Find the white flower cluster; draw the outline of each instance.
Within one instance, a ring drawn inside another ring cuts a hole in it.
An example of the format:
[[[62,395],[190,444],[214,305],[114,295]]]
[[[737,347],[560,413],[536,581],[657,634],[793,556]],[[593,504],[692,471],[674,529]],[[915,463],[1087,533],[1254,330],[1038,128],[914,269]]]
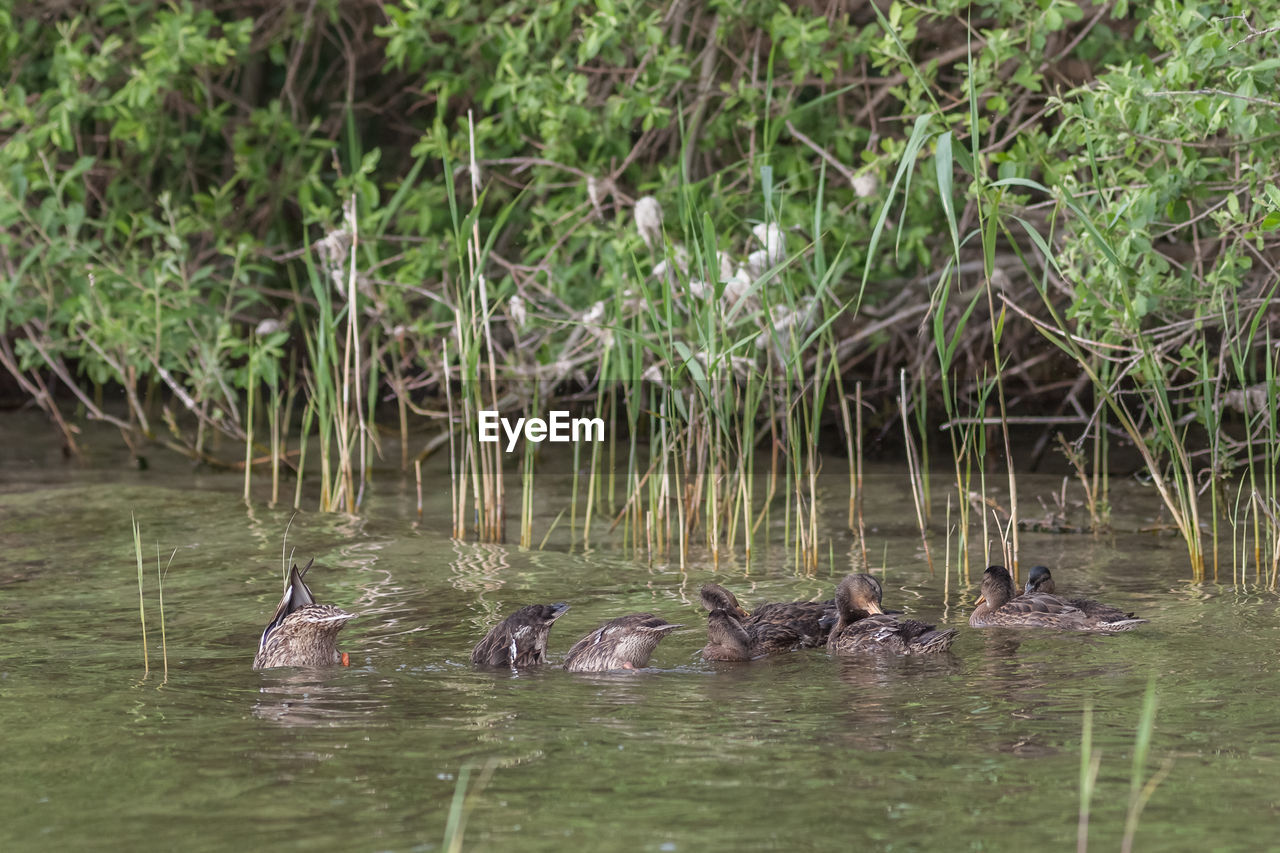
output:
[[[801,298],[793,304],[777,304],[777,300],[763,298],[771,279],[787,262],[786,233],[776,222],[756,224],[752,229],[751,248],[741,263],[726,251],[717,252],[715,273],[722,284],[720,307],[730,325],[753,321],[760,329],[755,341],[757,349],[772,355],[790,348],[789,340],[793,335],[801,338],[817,327],[820,302],[812,297]],[[714,298],[714,286],[691,270],[690,252],[678,243],[665,248],[662,238],[662,210],[655,197],[646,196],[635,203],[636,229],[650,250],[665,255],[652,267],[651,276],[666,284],[676,296],[702,301]],[[752,362],[744,355],[721,359],[714,365],[708,363],[704,352],[693,355],[709,374],[727,364],[735,376],[745,376]],[[653,364],[642,374],[647,381],[664,383],[664,369],[669,365]],[[774,302],[765,312],[764,306]],[[624,310],[630,303],[624,300]]]
[[[729,315],[742,315],[744,309],[759,309],[759,299],[743,302],[757,290],[757,283],[786,262],[785,233],[775,222],[756,224],[751,231],[758,247],[748,253],[744,262],[738,264],[728,252],[718,251],[716,259],[718,281],[723,283],[721,306]],[[673,244],[668,254],[654,265],[651,275],[665,281],[672,289],[679,287],[693,298],[699,300],[710,298],[713,292],[710,282],[691,274],[689,252],[681,244]],[[636,202],[634,214],[637,230],[649,249],[655,251],[662,249],[662,208],[653,196],[645,196]]]

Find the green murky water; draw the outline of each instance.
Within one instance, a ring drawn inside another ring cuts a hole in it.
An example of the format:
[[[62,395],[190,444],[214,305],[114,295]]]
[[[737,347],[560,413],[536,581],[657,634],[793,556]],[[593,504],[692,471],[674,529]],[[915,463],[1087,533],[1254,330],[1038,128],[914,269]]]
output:
[[[12,431],[0,462],[0,719],[4,731],[0,797],[0,847],[6,850],[130,848],[410,850],[440,849],[460,773],[470,767],[466,850],[1072,849],[1076,839],[1082,707],[1094,707],[1094,743],[1103,756],[1089,830],[1093,849],[1117,849],[1127,808],[1134,737],[1147,680],[1156,676],[1159,710],[1147,774],[1168,766],[1140,821],[1136,849],[1253,850],[1275,845],[1280,796],[1276,599],[1271,593],[1188,582],[1178,541],[1134,532],[1103,538],[1023,534],[1023,559],[1053,566],[1061,588],[1100,595],[1152,619],[1140,632],[1108,638],[963,629],[952,655],[934,660],[841,660],[813,651],[746,665],[706,665],[696,657],[704,636],[696,589],[713,577],[735,589],[746,603],[824,595],[851,565],[852,541],[842,532],[840,478],[831,479],[832,566],[810,578],[793,572],[779,547],[753,565],[650,565],[612,549],[542,551],[451,542],[441,494],[421,522],[413,512],[412,483],[382,471],[365,516],[355,519],[301,512],[293,521],[288,542],[318,563],[310,578],[316,596],[360,613],[342,635],[353,666],[325,673],[250,670],[259,633],[278,601],[282,535],[291,512],[242,505],[236,475],[193,474],[180,463],[133,473],[113,454],[81,466],[23,442]],[[648,609],[690,626],[661,644],[648,672],[602,676],[474,671],[466,662],[470,647],[499,616],[525,602],[560,600],[573,604],[550,635],[554,654],[608,617]],[[975,592],[924,567],[901,472],[887,469],[868,478],[872,560],[887,563],[886,603],[944,624],[965,625]],[[144,679],[130,512],[144,529],[151,675]],[[1153,494],[1118,483],[1119,527],[1138,530],[1158,514]],[[170,674],[162,684],[155,555],[158,543],[165,561],[177,549],[163,589]],[[1058,490],[1059,479],[1027,477],[1018,481],[1024,502]],[[561,503],[547,488],[541,532]]]

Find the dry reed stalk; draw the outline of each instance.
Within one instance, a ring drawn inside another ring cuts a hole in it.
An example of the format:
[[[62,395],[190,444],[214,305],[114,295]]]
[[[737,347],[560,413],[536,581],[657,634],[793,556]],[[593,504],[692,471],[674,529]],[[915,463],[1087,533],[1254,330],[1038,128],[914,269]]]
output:
[[[143,573],[140,534],[140,528],[135,516],[131,512],[131,522],[136,556],[139,599],[139,609],[144,651],[144,679],[149,673],[149,662],[143,584]]]
[[[473,267],[472,280],[479,283],[480,308],[488,366],[490,394],[494,407],[499,406],[496,380],[496,362],[487,294],[487,281],[482,271],[482,246],[479,229],[479,217],[473,220],[469,244]],[[492,453],[486,454],[489,458],[486,463],[482,463],[485,475],[486,497],[485,516],[487,520],[487,529],[482,535],[487,541],[500,542],[504,540],[505,515],[504,502],[504,487],[501,469],[501,457],[498,445],[494,444]],[[473,208],[478,207],[479,179],[479,169],[476,158],[475,127],[472,111],[468,109],[469,159]]]
[[[1001,565],[1008,566],[1012,563],[1014,556],[1010,546],[1010,529],[1015,527],[1011,516],[1008,522],[1002,528],[997,512],[992,508],[992,518],[1000,538],[1001,548]],[[1015,576],[1015,587],[1017,584],[1017,580]]]
[[[866,534],[863,507],[864,484],[863,475],[863,438],[862,415],[862,382],[858,381],[855,387],[855,419],[856,441],[856,500],[858,531],[858,535],[862,552],[864,567],[869,564],[866,546]]]
[[[459,485],[459,474],[460,462],[457,457],[453,425],[455,423],[451,387],[448,350],[448,340],[446,336],[442,341],[442,382],[444,386],[447,406],[449,455],[450,460],[451,512],[453,519],[452,535],[454,539],[463,539],[465,535],[465,522],[463,518],[463,498],[465,487],[460,492]]]
[[[947,496],[945,519],[944,569],[944,606],[949,606],[950,571],[949,573],[951,555],[950,548],[951,534],[952,530],[950,522],[951,510],[951,495],[948,491]]]
[[[247,385],[248,389],[247,412],[247,419],[245,423],[245,449],[243,495],[243,501],[247,506],[250,502],[250,496],[252,461],[252,450],[254,430],[254,403],[256,395],[255,390],[254,373],[255,359],[251,351],[247,367]]]
[[[272,489],[270,506],[274,507],[278,503],[281,448],[280,409],[279,411],[280,396],[278,390],[273,390],[273,400],[268,412],[269,416],[269,423],[271,450]]]
[[[578,498],[580,471],[580,446],[575,443],[572,449],[572,464],[573,472],[571,481],[570,500],[570,534],[571,538],[575,535],[578,505]]]
[[[819,558],[818,549],[819,539],[817,526],[818,522],[819,508],[817,489],[817,478],[819,467],[815,458],[810,463],[809,484],[809,511],[810,569],[817,571]],[[811,450],[811,454],[817,452]]]
[[[423,514],[423,501],[422,482],[421,459],[414,458],[414,462],[416,493],[416,508],[418,517],[421,518]]]
[[[900,372],[900,393],[899,397],[900,417],[902,421],[908,468],[909,480],[923,546],[930,571],[933,575],[934,567],[928,541],[924,510],[922,504],[922,493],[921,474],[919,470],[919,462],[913,438],[910,432],[907,403],[907,389],[904,368]]]
[[[686,508],[681,492],[681,475],[680,465],[672,465],[672,475],[674,480],[673,489],[675,495],[677,518],[677,535],[679,554],[679,568],[684,572],[687,553],[686,530]]]

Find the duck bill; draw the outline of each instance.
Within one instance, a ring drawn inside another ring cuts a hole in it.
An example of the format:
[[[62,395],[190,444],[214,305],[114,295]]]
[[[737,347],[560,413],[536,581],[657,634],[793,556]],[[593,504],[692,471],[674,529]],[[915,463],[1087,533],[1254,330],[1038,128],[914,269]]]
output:
[[[985,596],[980,594],[979,598],[975,602],[975,606],[981,605],[986,602]]]
[[[872,615],[882,615],[884,612],[879,603],[873,601],[867,603],[866,611]]]

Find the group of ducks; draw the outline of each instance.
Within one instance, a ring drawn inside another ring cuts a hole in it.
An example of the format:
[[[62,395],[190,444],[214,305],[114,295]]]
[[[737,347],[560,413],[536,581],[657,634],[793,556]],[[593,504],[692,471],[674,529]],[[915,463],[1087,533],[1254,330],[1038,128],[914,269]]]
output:
[[[803,648],[825,647],[838,654],[875,653],[914,655],[947,652],[958,633],[954,628],[942,630],[882,608],[882,586],[871,574],[850,574],[841,581],[832,600],[768,603],[749,613],[728,589],[712,582],[702,586],[701,601],[708,611],[707,640],[701,656],[708,661],[743,661]],[[1008,570],[993,565],[984,572],[980,597],[969,621],[971,627],[1034,627],[1111,633],[1129,630],[1146,621],[1119,609],[1088,599],[1058,597],[1050,570],[1040,565],[1032,568],[1023,593],[1019,595]],[[314,560],[301,569],[293,565],[277,610],[262,635],[253,668],[349,665],[349,656],[336,650],[337,633],[355,614],[332,605],[317,604],[304,579]],[[573,645],[564,658],[563,667],[570,672],[595,672],[644,668],[661,639],[680,626],[648,612],[611,619]],[[471,651],[473,665],[520,669],[548,664],[547,643],[551,627],[570,607],[564,603],[523,606],[494,627]]]

